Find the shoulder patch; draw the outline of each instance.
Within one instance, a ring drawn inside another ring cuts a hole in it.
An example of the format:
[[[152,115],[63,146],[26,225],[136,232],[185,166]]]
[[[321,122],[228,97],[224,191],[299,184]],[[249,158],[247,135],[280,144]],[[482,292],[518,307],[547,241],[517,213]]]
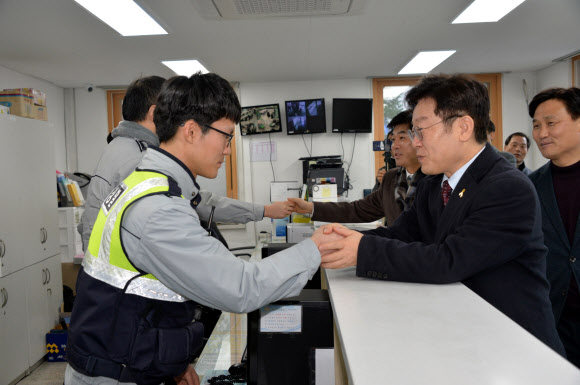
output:
[[[121,183],[121,184],[111,191],[111,192],[103,202],[101,208],[106,216],[117,201],[123,194],[127,189],[127,186],[123,183]]]

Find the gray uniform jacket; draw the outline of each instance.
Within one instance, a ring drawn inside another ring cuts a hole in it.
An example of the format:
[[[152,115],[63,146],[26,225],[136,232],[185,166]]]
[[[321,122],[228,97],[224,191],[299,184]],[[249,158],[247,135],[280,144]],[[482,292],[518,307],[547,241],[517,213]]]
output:
[[[86,251],[94,223],[98,215],[102,202],[117,185],[133,172],[144,155],[136,139],[143,141],[150,145],[159,146],[159,139],[153,132],[137,123],[129,121],[121,121],[118,126],[112,131],[113,141],[106,146],[100,158],[90,183],[85,205],[85,209],[78,227],[78,232],[82,235],[83,251]],[[216,207],[213,217],[215,221],[224,221],[236,223],[244,223],[263,219],[264,211],[264,206],[240,201],[216,195],[208,191],[200,191],[203,200],[198,208],[198,214],[203,220],[208,218],[212,206]]]
[[[130,260],[139,268],[152,274],[167,287],[187,298],[202,304],[228,312],[243,313],[252,311],[281,298],[297,295],[320,266],[320,254],[314,242],[309,239],[259,262],[248,262],[236,257],[221,243],[201,227],[199,217],[188,199],[197,195],[199,191],[192,175],[183,163],[162,150],[150,148],[139,165],[139,169],[156,170],[175,179],[180,187],[183,198],[155,195],[138,201],[126,210],[121,226],[121,239]]]

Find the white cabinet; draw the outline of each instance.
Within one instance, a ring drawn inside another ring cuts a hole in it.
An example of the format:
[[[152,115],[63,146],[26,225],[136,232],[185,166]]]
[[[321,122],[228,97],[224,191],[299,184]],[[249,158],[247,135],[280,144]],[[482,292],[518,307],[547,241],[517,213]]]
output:
[[[0,339],[2,348],[0,370],[0,384],[7,384],[25,372],[29,367],[28,344],[28,332],[25,284],[24,272],[20,271],[5,277],[0,278]]]
[[[7,115],[0,115],[0,174],[4,178],[0,190],[0,385],[9,384],[21,376],[46,355],[46,333],[57,324],[62,295],[62,273],[58,248],[59,242],[55,168],[54,129],[49,123]]]
[[[26,275],[26,292],[28,300],[29,346],[29,363],[32,365],[42,358],[46,353],[46,333],[58,323],[59,309],[63,299],[62,292],[62,273],[59,254],[46,260],[33,265],[25,269]]]
[[[0,210],[2,219],[0,223],[0,277],[14,272],[58,253],[58,224],[56,190],[54,129],[46,122],[0,114],[0,173],[3,177],[3,185],[0,191]]]

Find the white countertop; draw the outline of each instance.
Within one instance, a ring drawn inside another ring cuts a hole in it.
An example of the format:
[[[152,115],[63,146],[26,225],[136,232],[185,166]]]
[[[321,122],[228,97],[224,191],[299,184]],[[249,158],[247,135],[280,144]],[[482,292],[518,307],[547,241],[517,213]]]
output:
[[[537,384],[580,385],[580,371],[529,333],[460,283],[448,285],[435,285],[389,282],[356,277],[354,267],[341,270],[326,270],[335,321],[342,346],[345,364],[351,385],[390,384],[500,385],[532,385]]]

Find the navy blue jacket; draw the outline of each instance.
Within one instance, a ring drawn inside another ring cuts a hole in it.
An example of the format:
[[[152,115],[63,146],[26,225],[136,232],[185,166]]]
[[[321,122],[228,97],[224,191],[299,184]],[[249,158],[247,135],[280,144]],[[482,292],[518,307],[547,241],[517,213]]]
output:
[[[572,273],[580,288],[580,260],[576,260],[580,255],[580,217],[575,231],[573,244],[570,243],[560,215],[555,195],[549,162],[529,176],[537,191],[542,207],[542,225],[545,243],[548,248],[547,265],[547,276],[551,286],[550,296],[556,321],[559,321],[565,302]]]
[[[440,195],[442,175],[426,176],[417,188],[414,204],[399,217],[391,227],[365,232],[358,249],[357,276],[397,281],[439,284],[451,283],[460,281],[477,294],[563,356],[564,350],[557,333],[549,299],[549,285],[546,275],[546,253],[541,226],[540,205],[534,188],[528,177],[508,163],[487,144],[485,149],[468,168],[458,183],[445,209]]]

